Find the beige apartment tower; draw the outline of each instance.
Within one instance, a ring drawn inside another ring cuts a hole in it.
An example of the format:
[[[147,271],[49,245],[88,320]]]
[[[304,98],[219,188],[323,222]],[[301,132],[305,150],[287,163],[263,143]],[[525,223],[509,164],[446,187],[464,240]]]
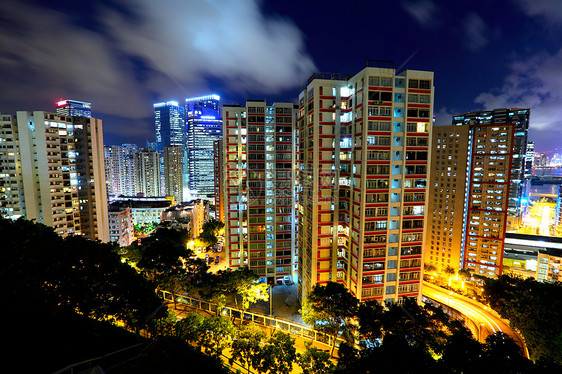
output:
[[[2,115],[2,128],[5,138],[3,152],[8,149],[6,158],[2,157],[1,163],[11,167],[10,173],[2,175],[0,179],[0,191],[10,191],[10,202],[2,201],[1,213],[4,217],[13,218],[22,217],[52,226],[60,236],[81,235],[94,240],[109,241],[107,201],[104,160],[103,132],[101,119],[82,117],[74,117],[39,111],[30,112],[20,111],[14,116]],[[16,195],[19,203],[15,204]]]

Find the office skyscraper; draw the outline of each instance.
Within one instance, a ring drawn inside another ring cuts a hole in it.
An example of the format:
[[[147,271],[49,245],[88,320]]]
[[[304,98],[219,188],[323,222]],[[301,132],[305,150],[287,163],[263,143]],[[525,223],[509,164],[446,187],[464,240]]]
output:
[[[91,117],[91,103],[80,101],[67,99],[65,100],[61,100],[56,103],[57,108],[56,109],[57,114],[61,115],[74,116],[78,116]]]
[[[10,218],[24,217],[51,226],[60,236],[81,235],[94,240],[109,241],[107,201],[104,164],[103,130],[101,120],[84,117],[73,117],[40,111],[28,112],[19,110],[15,116],[2,116],[2,131],[10,135],[2,145],[0,162],[2,166],[14,167],[0,179],[0,191],[7,192],[3,197],[8,199],[1,202],[1,214]]]
[[[184,107],[179,105],[178,101],[168,101],[154,104],[156,139],[156,150],[160,155],[160,163],[162,180],[161,181],[161,188],[165,191],[164,164],[163,156],[164,154],[164,148],[170,146],[181,147],[183,164],[182,164],[184,184],[187,178],[186,165],[187,160],[186,145],[186,135]]]
[[[225,209],[225,245],[228,263],[231,268],[248,267],[270,282],[282,280],[284,276],[292,276],[295,263],[296,219],[296,134],[294,122],[295,114],[294,105],[289,103],[278,103],[268,106],[265,101],[247,100],[246,106],[225,106],[223,112],[224,127],[223,154],[224,205]]]
[[[393,62],[368,61],[366,69],[349,78],[336,74],[318,73],[311,76],[299,97],[299,111],[297,120],[300,140],[300,184],[298,229],[299,297],[304,299],[314,285],[331,281],[341,283],[361,301],[372,300],[400,303],[406,297],[421,298],[421,281],[424,240],[429,151],[433,113],[433,72],[408,70],[396,73]]]
[[[222,123],[220,103],[220,98],[217,94],[186,99],[187,150],[188,168],[189,180],[188,185],[190,193],[198,197],[210,199],[214,199],[214,179],[213,142],[222,138]]]

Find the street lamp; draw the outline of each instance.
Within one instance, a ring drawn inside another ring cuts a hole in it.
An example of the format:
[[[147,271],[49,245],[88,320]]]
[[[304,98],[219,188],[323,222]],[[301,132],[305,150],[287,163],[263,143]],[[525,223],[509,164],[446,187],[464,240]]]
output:
[[[271,285],[269,285],[269,316],[273,315],[272,314],[272,290],[273,286]]]

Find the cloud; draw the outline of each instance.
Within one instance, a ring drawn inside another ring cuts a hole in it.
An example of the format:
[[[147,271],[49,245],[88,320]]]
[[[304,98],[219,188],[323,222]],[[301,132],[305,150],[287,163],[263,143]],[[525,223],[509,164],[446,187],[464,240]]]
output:
[[[115,13],[108,17],[106,24],[125,54],[132,55],[146,61],[153,70],[168,77],[187,90],[190,84],[197,85],[208,75],[221,79],[229,88],[240,91],[251,90],[257,93],[273,93],[299,85],[315,70],[314,64],[305,51],[303,37],[293,22],[279,17],[266,17],[261,11],[258,0],[223,0],[193,1],[172,0],[163,4],[151,0],[131,1],[130,6],[135,8],[142,19],[140,23]]]
[[[544,52],[535,54],[534,56],[511,63],[508,67],[509,73],[504,80],[503,85],[488,92],[479,93],[474,102],[481,104],[487,110],[496,108],[511,107],[531,108],[531,117],[530,121],[532,129],[559,131],[562,127],[562,50],[555,54],[551,54]]]
[[[435,126],[448,126],[452,125],[452,117],[457,114],[460,114],[457,112],[449,110],[447,107],[441,107],[438,112],[434,112],[435,120]]]
[[[62,97],[91,101],[94,112],[146,123],[146,118],[152,116],[152,101],[168,99],[178,99],[208,93],[211,78],[229,91],[273,94],[301,85],[316,68],[306,49],[303,35],[292,21],[279,17],[265,15],[260,7],[261,0],[171,0],[158,2],[151,0],[115,0],[106,3],[97,1],[88,15],[42,7],[27,1],[4,0],[0,6],[0,80],[1,84],[0,95],[1,111],[21,109],[52,109],[56,100]],[[111,126],[105,124],[106,131],[111,131]]]
[[[479,50],[487,45],[489,41],[488,36],[490,32],[488,27],[484,20],[477,14],[472,12],[467,15],[463,21],[462,25],[468,48],[473,51]]]
[[[436,21],[436,16],[437,8],[435,4],[430,0],[422,0],[417,2],[409,1],[402,1],[402,6],[407,13],[414,18],[414,20],[424,27],[430,27],[434,25]]]
[[[541,17],[554,24],[562,25],[562,2],[559,0],[514,0],[518,3],[528,16],[535,17]]]

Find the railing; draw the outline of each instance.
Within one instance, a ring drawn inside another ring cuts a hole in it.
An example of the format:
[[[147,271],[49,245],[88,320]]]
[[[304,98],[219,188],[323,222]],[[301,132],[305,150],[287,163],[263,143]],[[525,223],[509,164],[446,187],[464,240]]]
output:
[[[307,326],[290,321],[257,313],[245,311],[230,307],[223,307],[221,314],[233,318],[237,318],[242,321],[251,322],[262,326],[280,330],[286,332],[321,343],[331,346],[333,342],[333,337],[317,331]],[[218,305],[216,304],[188,296],[182,295],[176,295],[176,302],[182,303],[194,308],[211,313],[218,314]],[[173,302],[173,295],[167,291],[160,290],[158,293],[161,298],[168,301]],[[338,338],[336,341],[336,347],[345,340]]]
[[[144,343],[140,343],[135,345],[122,349],[100,357],[95,358],[72,364],[60,370],[53,373],[54,374],[63,374],[86,373],[93,372],[93,368],[100,367],[106,370],[111,367],[119,364],[137,356],[146,344]]]

